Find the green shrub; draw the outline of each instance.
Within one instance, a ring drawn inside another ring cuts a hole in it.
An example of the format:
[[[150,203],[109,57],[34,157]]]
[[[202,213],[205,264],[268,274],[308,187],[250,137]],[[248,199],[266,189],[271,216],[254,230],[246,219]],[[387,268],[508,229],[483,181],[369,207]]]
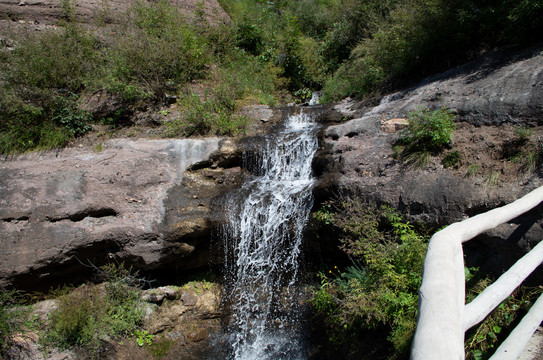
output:
[[[339,7],[345,10],[341,17],[336,17],[324,31],[322,49],[322,57],[334,75],[325,84],[328,100],[336,100],[342,96],[363,96],[387,85],[396,86],[406,80],[418,79],[464,62],[489,48],[506,44],[527,44],[541,41],[542,24],[536,20],[543,12],[541,1],[535,0],[492,2],[477,0],[451,2],[440,0],[419,1],[407,0],[376,2],[372,1],[358,2],[345,0],[339,2]],[[367,69],[378,72],[380,76],[366,75]]]
[[[277,105],[278,102],[276,97],[277,87],[276,81],[280,73],[280,69],[272,64],[264,61],[257,57],[252,57],[237,51],[231,51],[226,58],[223,59],[217,72],[219,79],[218,83],[211,90],[220,100],[228,108],[237,110],[241,106],[255,103],[255,102],[272,106]]]
[[[22,153],[31,150],[42,149],[46,150],[64,147],[73,139],[73,133],[66,129],[51,123],[46,122],[42,124],[25,121],[22,117],[17,123],[9,123],[0,133],[0,154]]]
[[[220,94],[211,95],[203,100],[197,95],[192,92],[183,96],[179,101],[184,111],[184,116],[182,120],[175,121],[169,125],[172,136],[181,131],[190,136],[196,134],[204,135],[209,133],[213,133],[219,135],[236,135],[244,131],[248,121],[246,117],[234,115],[235,108],[235,102],[233,97],[221,97]]]
[[[127,21],[124,25],[122,33],[116,39],[107,53],[105,75],[93,86],[102,86],[114,93],[120,94],[125,100],[132,101],[140,99],[162,99],[167,92],[176,90],[176,86],[205,76],[207,68],[211,62],[211,58],[206,38],[199,35],[177,8],[164,1],[145,5],[136,2],[127,14]]]
[[[337,343],[347,347],[362,329],[389,328],[388,339],[398,353],[404,353],[408,350],[415,327],[418,295],[422,274],[422,266],[426,250],[427,238],[416,233],[414,227],[403,219],[397,212],[386,206],[378,208],[357,199],[344,199],[334,204],[337,210],[332,223],[342,231],[342,248],[353,260],[353,264],[341,271],[331,269],[329,274],[321,274],[321,284],[315,291],[311,301],[317,311],[325,316],[332,332],[331,337]]]
[[[398,141],[396,142],[395,153],[398,154],[400,159],[406,161],[407,164],[422,168],[428,164],[431,155],[436,155],[441,152],[451,143],[453,134],[455,129],[454,116],[451,112],[444,108],[432,111],[428,109],[421,110],[409,113],[408,118],[409,123],[408,127],[401,131]],[[459,159],[453,151],[445,157],[447,157],[446,163],[450,161],[456,163]]]
[[[352,52],[350,60],[342,64],[339,68],[326,82],[323,89],[323,94],[322,101],[327,102],[339,100],[344,97],[356,95],[369,94],[378,90],[377,85],[386,78],[386,73],[380,64],[376,61],[374,57],[368,55],[371,50],[369,47],[370,43],[368,39],[360,43]]]
[[[249,53],[256,56],[262,52],[264,48],[264,40],[261,28],[257,25],[250,23],[246,16],[241,23],[239,23],[236,31],[236,35],[235,44]]]
[[[139,297],[138,280],[136,276],[121,265],[107,265],[101,269],[106,277],[106,281],[103,287],[92,285],[84,285],[60,297],[60,303],[58,308],[51,316],[51,322],[44,341],[45,345],[52,344],[62,348],[77,346],[83,346],[89,349],[93,354],[99,350],[101,340],[110,337],[127,336],[131,334],[142,325],[144,313],[142,302]]]
[[[100,45],[95,38],[74,24],[70,24],[58,30],[27,34],[27,38],[15,50],[10,52],[7,61],[10,69],[0,68],[0,74],[5,80],[0,85],[0,116],[3,120],[0,124],[0,152],[4,154],[29,151],[35,149],[49,149],[65,146],[73,137],[81,135],[89,130],[90,115],[78,109],[76,103],[77,95],[85,85],[89,76],[97,71]]]
[[[54,110],[52,120],[55,123],[71,134],[71,136],[76,137],[83,135],[91,129],[90,124],[92,117],[90,112],[82,110],[76,107],[74,102],[69,102],[67,101],[60,104],[58,108]]]
[[[316,85],[324,83],[326,76],[326,71],[325,64],[319,52],[319,43],[314,39],[310,37],[301,37],[299,41],[299,46],[297,51],[297,55],[302,63],[304,70],[304,75],[306,78],[305,83],[315,86]]]
[[[440,152],[451,142],[455,127],[454,119],[455,115],[445,108],[432,111],[428,109],[421,110],[409,113],[407,118],[409,123],[408,127],[400,135],[400,143],[404,144],[412,149],[423,150],[434,152]]]
[[[10,59],[12,70],[9,79],[11,83],[17,86],[27,88],[20,91],[31,92],[40,89],[54,89],[75,92],[79,91],[90,74],[96,73],[96,68],[99,54],[98,50],[99,44],[93,36],[75,25],[53,31],[46,31],[42,33],[28,36],[23,43],[12,52]]]

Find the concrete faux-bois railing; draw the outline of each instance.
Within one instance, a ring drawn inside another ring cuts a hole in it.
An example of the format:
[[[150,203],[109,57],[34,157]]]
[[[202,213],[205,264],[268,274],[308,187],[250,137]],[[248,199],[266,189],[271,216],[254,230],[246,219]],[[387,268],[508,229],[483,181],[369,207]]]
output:
[[[464,347],[464,335],[467,330],[480,322],[521,284],[543,261],[543,240],[538,244],[469,304],[465,304],[465,275],[462,244],[482,233],[519,216],[534,208],[543,201],[543,187],[540,187],[512,203],[451,225],[433,235],[429,243],[424,265],[422,284],[420,288],[418,322],[411,349],[411,360],[461,360],[465,358]],[[491,360],[517,359],[533,334],[543,320],[543,294],[534,304],[529,311],[509,336],[497,349]]]

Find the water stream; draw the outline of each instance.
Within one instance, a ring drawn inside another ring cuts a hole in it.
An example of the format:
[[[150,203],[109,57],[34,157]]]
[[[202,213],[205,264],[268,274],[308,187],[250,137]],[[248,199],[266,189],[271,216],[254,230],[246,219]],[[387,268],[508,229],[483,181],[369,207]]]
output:
[[[299,326],[299,290],[298,281],[302,232],[309,215],[313,200],[311,191],[313,183],[311,167],[312,159],[317,147],[317,126],[308,114],[302,112],[288,117],[282,129],[264,138],[258,152],[252,152],[245,157],[244,162],[253,175],[244,185],[240,194],[244,194],[244,198],[233,201],[225,244],[226,269],[225,290],[227,300],[230,305],[229,336],[229,358],[237,360],[255,360],[276,359],[295,360],[304,358],[302,332]]]

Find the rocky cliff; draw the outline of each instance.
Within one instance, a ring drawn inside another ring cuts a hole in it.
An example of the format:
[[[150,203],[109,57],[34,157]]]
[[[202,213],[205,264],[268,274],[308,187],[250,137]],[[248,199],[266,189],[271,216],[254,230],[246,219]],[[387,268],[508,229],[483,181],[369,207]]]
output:
[[[378,103],[369,105],[348,99],[335,106],[350,121],[328,127],[322,134],[320,151],[315,160],[315,168],[319,174],[320,182],[315,191],[318,200],[325,199],[338,194],[353,194],[378,203],[387,203],[398,209],[411,220],[438,226],[446,225],[510,202],[543,184],[541,176],[541,142],[543,117],[543,45],[521,51],[510,49],[490,53],[473,62],[431,78],[411,88],[381,97]],[[456,114],[456,127],[451,148],[445,152],[458,152],[461,160],[455,166],[446,168],[439,157],[432,157],[428,166],[421,169],[407,165],[395,158],[393,148],[398,136],[398,132],[409,112],[424,108],[435,109],[446,107]],[[486,251],[494,251],[503,255],[487,257],[498,263],[506,252],[514,257],[543,237],[540,207],[535,211],[482,237],[488,240]],[[528,153],[519,154],[519,158],[512,159],[505,156],[519,137],[518,130],[529,128],[530,137],[537,159],[530,170],[521,164]]]
[[[0,286],[32,289],[58,282],[85,280],[93,273],[91,267],[113,260],[124,261],[143,270],[167,269],[180,272],[220,261],[220,251],[215,255],[210,253],[210,241],[224,219],[223,197],[229,191],[239,186],[243,178],[241,155],[243,147],[255,142],[251,139],[227,139],[212,138],[180,140],[109,140],[100,151],[76,147],[54,152],[28,154],[4,159],[0,165]],[[520,51],[509,50],[489,54],[474,62],[427,80],[416,86],[373,101],[361,102],[349,99],[330,106],[315,106],[310,109],[319,113],[325,125],[320,138],[320,151],[313,162],[318,183],[315,189],[316,205],[338,194],[353,194],[380,203],[388,203],[402,211],[411,220],[441,226],[509,202],[543,184],[541,177],[540,138],[543,134],[543,46]],[[454,167],[446,168],[439,157],[432,157],[428,166],[422,169],[407,166],[393,157],[393,146],[404,118],[419,107],[432,108],[447,107],[457,114],[457,128],[450,151],[459,151],[461,161]],[[542,238],[541,208],[486,235],[489,246],[475,251],[498,260],[505,251],[515,255]],[[529,140],[538,152],[535,167],[528,170],[520,163],[504,157],[503,152],[515,138],[518,125],[531,129]],[[328,235],[309,233],[308,242],[327,242]],[[270,109],[264,109],[266,114],[252,114],[268,120]],[[253,134],[262,132],[262,125],[250,129]],[[273,120],[264,126],[272,127]]]

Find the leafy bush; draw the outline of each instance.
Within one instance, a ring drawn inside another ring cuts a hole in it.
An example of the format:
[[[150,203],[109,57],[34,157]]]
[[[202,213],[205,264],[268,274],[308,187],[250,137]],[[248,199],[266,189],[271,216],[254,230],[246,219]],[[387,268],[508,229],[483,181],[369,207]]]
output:
[[[187,136],[198,134],[201,135],[212,133],[219,135],[236,135],[244,131],[248,122],[248,118],[233,114],[235,107],[233,103],[228,103],[221,102],[220,97],[209,97],[202,100],[199,96],[193,93],[189,93],[184,95],[179,101],[182,106],[184,111],[183,118],[175,120],[168,124],[171,137],[183,132]],[[231,98],[221,100],[233,100]]]
[[[356,199],[342,199],[334,204],[337,210],[332,223],[342,231],[342,248],[353,260],[353,264],[342,271],[330,270],[329,274],[321,274],[321,285],[314,292],[312,302],[318,312],[326,316],[326,320],[332,329],[332,337],[335,342],[348,346],[350,339],[355,338],[361,330],[386,327],[390,330],[388,338],[397,352],[404,353],[408,350],[415,327],[418,295],[422,274],[422,266],[426,250],[426,237],[417,234],[413,226],[407,222],[395,211],[388,207],[384,206],[378,208]],[[330,213],[328,209],[323,213]]]
[[[3,120],[0,124],[0,153],[23,152],[34,149],[50,149],[64,146],[75,136],[79,136],[88,130],[91,117],[76,107],[77,96],[73,96],[85,86],[85,78],[95,71],[99,44],[93,37],[77,27],[71,25],[62,30],[31,34],[6,57],[6,67],[0,67],[0,75],[6,80],[0,83],[0,116]]]
[[[74,137],[80,136],[88,132],[91,128],[89,123],[92,119],[92,115],[87,111],[82,110],[76,107],[74,103],[66,101],[53,112],[52,121],[62,127]]]
[[[260,27],[255,24],[250,23],[247,18],[244,18],[244,21],[238,24],[236,35],[236,45],[249,53],[253,55],[260,55],[264,48],[264,41],[262,31]]]
[[[29,96],[40,89],[52,89],[64,91],[77,92],[84,86],[85,80],[90,74],[96,73],[100,52],[98,51],[100,44],[93,36],[75,25],[70,25],[56,31],[48,31],[38,34],[30,34],[21,45],[17,46],[9,58],[12,71],[8,78],[13,85],[18,87],[19,93],[26,92]]]
[[[113,337],[130,335],[142,325],[144,313],[142,303],[139,296],[138,279],[120,264],[122,266],[108,265],[102,268],[107,280],[103,287],[91,285],[84,285],[60,297],[60,303],[58,309],[53,312],[45,340],[45,344],[53,344],[62,348],[66,348],[74,346],[85,346],[93,353],[99,350],[101,340],[107,337]]]
[[[369,94],[377,91],[377,85],[387,77],[385,71],[373,57],[367,55],[370,50],[368,47],[369,42],[365,40],[352,51],[350,60],[342,64],[338,69],[326,82],[323,91],[322,102],[328,102],[338,100],[344,97],[363,94]]]
[[[450,144],[455,129],[454,116],[451,112],[444,108],[440,108],[442,109],[431,111],[427,109],[409,113],[408,118],[409,123],[408,127],[402,130],[396,144],[394,151],[397,156],[411,165],[422,168],[428,164],[431,155],[436,155],[444,150],[444,148]],[[450,162],[454,164],[459,161],[459,153],[452,152],[447,155],[447,159],[444,164]]]
[[[149,5],[135,4],[128,13],[128,19],[121,34],[113,44],[106,57],[105,75],[93,86],[103,86],[114,93],[118,93],[126,99],[131,101],[149,98],[161,100],[170,89],[169,86],[186,83],[188,81],[205,77],[207,67],[212,62],[206,38],[199,35],[177,8],[164,1],[160,1]]]
[[[461,63],[478,55],[483,50],[506,44],[526,44],[540,41],[543,28],[541,23],[534,20],[543,14],[543,7],[539,0],[533,0],[492,2],[477,0],[451,2],[442,0],[417,1],[408,0],[373,2],[362,2],[357,6],[348,6],[353,1],[345,0],[340,3],[350,13],[335,21],[324,36],[323,55],[334,74],[324,85],[327,101],[336,100],[343,96],[363,96],[381,88],[386,84],[397,85],[399,81],[418,79]],[[367,69],[381,76],[366,75]]]
[[[404,144],[412,149],[423,150],[427,150],[433,152],[439,152],[445,148],[451,141],[455,128],[455,122],[454,124],[455,115],[445,108],[432,111],[428,109],[421,110],[409,113],[408,118],[409,125],[400,135],[400,143]]]

